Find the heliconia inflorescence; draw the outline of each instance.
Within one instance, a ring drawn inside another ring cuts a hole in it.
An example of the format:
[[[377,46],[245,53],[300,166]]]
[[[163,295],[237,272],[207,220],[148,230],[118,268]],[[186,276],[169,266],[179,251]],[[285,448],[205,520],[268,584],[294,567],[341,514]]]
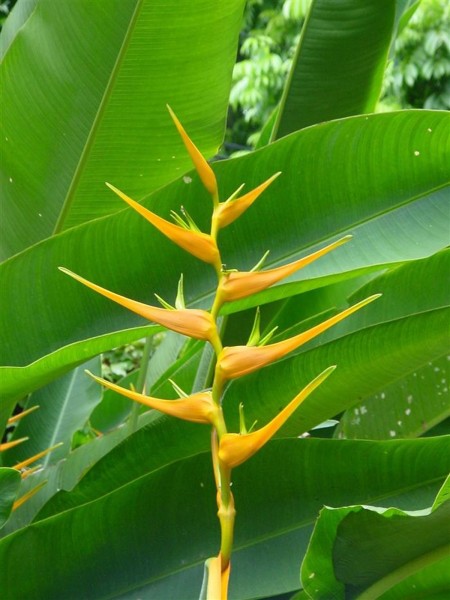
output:
[[[226,600],[233,538],[235,509],[231,487],[231,470],[250,458],[267,443],[298,407],[335,369],[334,364],[319,374],[268,423],[254,431],[247,432],[243,424],[239,433],[228,432],[222,408],[223,392],[227,381],[249,374],[278,360],[376,299],[378,295],[371,296],[301,333],[275,343],[267,343],[273,332],[260,339],[258,312],[254,330],[247,345],[223,347],[217,321],[222,305],[263,291],[350,240],[351,236],[347,235],[305,257],[275,268],[265,270],[243,271],[226,270],[223,266],[217,240],[220,231],[240,217],[279,176],[279,171],[254,189],[240,196],[242,186],[225,201],[220,202],[217,181],[213,170],[192,141],[170,107],[170,114],[192,160],[201,182],[212,198],[211,230],[207,233],[201,232],[187,214],[185,222],[173,212],[176,223],[168,221],[132,199],[110,184],[106,185],[171,241],[195,257],[213,266],[217,276],[217,284],[214,301],[210,311],[186,308],[179,300],[174,308],[162,300],[163,308],[151,306],[122,296],[61,267],[62,271],[87,287],[145,318],[183,335],[211,343],[214,350],[216,362],[210,389],[170,400],[151,397],[141,391],[129,390],[90,374],[100,384],[140,404],[178,418],[212,426],[211,445],[213,468],[217,489],[218,515],[221,527],[221,545],[218,555],[207,560],[205,566],[205,578],[201,596],[210,600]]]

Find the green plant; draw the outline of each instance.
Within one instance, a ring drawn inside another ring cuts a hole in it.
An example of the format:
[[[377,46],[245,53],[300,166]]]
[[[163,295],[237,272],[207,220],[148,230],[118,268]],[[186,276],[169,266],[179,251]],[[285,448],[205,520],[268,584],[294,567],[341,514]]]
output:
[[[259,146],[259,137],[269,117],[274,118],[298,42],[298,38],[310,5],[310,0],[268,0],[264,2],[257,0],[246,4],[246,18],[241,36],[238,60],[233,73],[233,83],[230,100],[231,106],[226,147],[231,151],[242,146],[248,151],[248,146]],[[450,69],[449,13],[448,4],[445,0],[421,0],[417,2],[404,2],[403,6],[408,9],[399,22],[400,28],[391,49],[391,55],[384,77],[384,92],[376,111],[409,108],[446,109],[450,107],[449,75]]]
[[[244,25],[240,37],[238,61],[234,68],[230,98],[229,131],[227,136],[230,143],[241,145],[255,145],[259,137],[260,131],[275,109],[280,99],[292,61],[299,35],[300,29],[310,3],[309,0],[298,2],[274,0],[266,1],[254,0],[246,4]]]
[[[243,402],[239,406],[239,433],[229,433],[223,411],[223,396],[227,382],[254,372],[283,357],[379,297],[373,295],[306,331],[274,344],[268,344],[277,327],[262,337],[260,330],[260,312],[258,307],[249,339],[244,346],[224,346],[220,334],[221,320],[219,316],[222,307],[227,303],[249,297],[270,287],[348,241],[352,236],[346,236],[306,257],[275,269],[259,271],[259,264],[250,271],[227,270],[223,265],[218,242],[219,232],[241,216],[280,173],[273,176],[250,192],[239,197],[241,186],[227,200],[220,202],[216,178],[210,167],[186,133],[173,112],[169,109],[198,173],[203,185],[212,198],[213,208],[210,234],[202,233],[186,210],[182,209],[183,217],[172,211],[172,216],[176,224],[166,221],[143,207],[115,188],[111,189],[170,240],[197,258],[213,266],[217,277],[217,285],[210,311],[186,308],[183,289],[183,274],[180,279],[174,307],[158,297],[163,309],[131,300],[105,289],[65,269],[60,269],[89,288],[147,319],[193,339],[203,340],[210,344],[215,354],[211,388],[189,395],[172,382],[174,389],[181,397],[176,400],[162,400],[145,395],[142,391],[127,390],[89,373],[98,383],[130,399],[168,415],[192,422],[211,426],[211,452],[221,533],[220,552],[206,561],[203,589],[207,599],[227,598],[236,511],[231,487],[232,469],[245,462],[267,443],[304,400],[331,374],[336,366],[331,366],[315,377],[271,422],[259,429],[247,431]]]
[[[423,0],[415,13],[402,30],[395,43],[393,58],[386,75],[384,104],[409,108],[450,109],[450,10],[447,2],[440,0]]]
[[[88,20],[81,4],[40,0],[32,13],[13,11],[5,24],[2,99],[8,118],[3,121],[4,231],[2,237],[2,353],[0,418],[4,427],[17,405],[41,407],[7,428],[8,443],[27,436],[29,440],[2,453],[1,494],[0,587],[8,598],[94,598],[198,598],[206,558],[217,555],[220,533],[212,501],[216,487],[211,471],[209,428],[130,406],[130,402],[84,375],[84,370],[101,375],[100,352],[158,334],[162,329],[70,280],[57,269],[62,265],[103,287],[148,305],[154,292],[171,303],[182,271],[186,310],[207,311],[212,305],[218,281],[214,271],[170,242],[102,184],[109,180],[139,201],[139,207],[166,220],[181,204],[202,232],[211,230],[211,202],[196,172],[185,172],[190,159],[170,123],[164,103],[172,105],[204,155],[213,156],[221,142],[243,2],[204,1],[201,12],[188,1],[115,3],[113,13],[91,3]],[[239,432],[239,404],[244,401],[246,423],[261,431],[303,388],[330,365],[339,366],[300,406],[261,451],[232,472],[237,511],[229,598],[248,600],[301,592],[315,599],[318,568],[340,596],[357,597],[378,583],[385,600],[412,583],[424,596],[433,588],[438,562],[425,564],[424,553],[438,557],[442,539],[435,532],[448,505],[439,491],[449,471],[448,404],[446,397],[448,293],[442,277],[449,261],[446,209],[449,187],[448,112],[413,110],[370,115],[377,103],[396,24],[405,2],[355,0],[313,1],[277,115],[256,153],[210,165],[225,199],[244,182],[251,190],[281,171],[254,206],[220,234],[220,263],[248,272],[270,248],[263,271],[288,264],[351,234],[353,240],[269,288],[222,305],[220,338],[225,347],[245,346],[259,305],[261,337],[279,325],[270,344],[287,341],[377,292],[382,298],[260,371],[234,379],[224,390],[222,408],[229,432]],[[214,379],[213,354],[207,344],[168,332],[141,369],[118,382],[122,389],[141,388],[152,398],[179,399],[169,380],[192,396],[209,389]],[[343,572],[340,540],[363,544],[356,534],[361,519],[383,553],[385,523],[405,522],[396,548],[409,568],[400,582],[395,559],[356,585],[347,572],[361,573],[365,563],[357,552],[349,553],[350,566]],[[428,548],[421,544],[410,513],[421,509],[433,527]],[[58,442],[64,443],[40,460],[40,468],[21,480],[17,465]],[[89,422],[96,438],[72,450],[73,435]],[[324,511],[312,533],[322,507],[335,507],[338,519]],[[381,519],[365,515],[367,505],[375,505]],[[27,563],[27,577],[17,577],[17,564]],[[36,493],[12,512],[16,500]],[[449,586],[445,568],[439,586]]]

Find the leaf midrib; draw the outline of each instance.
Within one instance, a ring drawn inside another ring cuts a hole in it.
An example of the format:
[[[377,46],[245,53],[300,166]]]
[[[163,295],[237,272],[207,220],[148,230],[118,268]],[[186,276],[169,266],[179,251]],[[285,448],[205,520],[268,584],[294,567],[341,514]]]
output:
[[[136,0],[136,6],[132,15],[123,41],[119,51],[104,92],[101,99],[86,141],[75,169],[63,204],[52,234],[55,235],[61,232],[64,228],[64,224],[67,217],[73,204],[76,190],[80,180],[91,149],[94,143],[94,139],[100,125],[109,100],[114,88],[119,71],[127,50],[139,16],[143,5],[143,0]]]

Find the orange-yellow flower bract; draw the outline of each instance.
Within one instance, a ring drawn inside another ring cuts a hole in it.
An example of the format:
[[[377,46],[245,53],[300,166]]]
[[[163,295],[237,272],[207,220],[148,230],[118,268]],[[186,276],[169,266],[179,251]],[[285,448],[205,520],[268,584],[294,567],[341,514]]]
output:
[[[215,322],[210,313],[199,309],[176,309],[170,310],[152,306],[136,301],[132,300],[101,287],[72,272],[60,266],[60,270],[95,291],[143,317],[184,335],[198,339],[209,341],[213,344],[217,343],[218,336]]]
[[[245,212],[262,193],[282,172],[277,172],[256,188],[242,196],[238,198],[225,201],[215,207],[213,215],[213,221],[216,221],[218,228],[223,228],[235,221],[240,216]]]
[[[265,289],[285,278],[343,244],[351,239],[352,235],[348,235],[309,255],[291,263],[282,266],[277,268],[264,271],[246,272],[230,272],[223,274],[219,285],[218,292],[221,302],[226,302],[241,299],[249,296]]]
[[[214,199],[217,199],[218,191],[216,178],[209,164],[192,141],[169,105],[167,105],[168,110],[183,141],[202,182],[207,191],[212,195]]]
[[[353,313],[374,300],[380,296],[380,294],[376,294],[358,303],[314,327],[297,335],[283,341],[265,346],[244,346],[224,347],[218,357],[216,368],[216,374],[223,380],[233,379],[253,372],[283,357],[287,354]]]
[[[214,403],[210,392],[201,392],[176,400],[166,400],[150,397],[132,390],[128,390],[92,374],[93,373],[87,372],[93,379],[105,387],[114,391],[134,401],[174,417],[193,422],[205,424],[214,424],[218,408]]]
[[[333,372],[336,367],[332,366],[324,371],[305,387],[276,417],[265,426],[253,432],[244,434],[229,433],[225,434],[221,437],[219,448],[219,459],[229,468],[236,467],[245,461],[258,451],[281,427],[304,400]]]
[[[130,206],[140,214],[169,239],[183,249],[197,258],[214,266],[219,270],[221,265],[219,251],[216,242],[210,235],[200,232],[184,228],[168,221],[157,215],[129,197],[114,186],[106,182],[106,185]]]
[[[47,480],[43,480],[45,481],[42,481],[33,488],[27,492],[21,497],[14,502],[13,505],[12,510],[15,511],[47,484]]]
[[[219,556],[208,559],[205,564],[208,571],[208,580],[206,592],[206,600],[215,600],[226,599],[227,597],[228,584],[230,572],[230,563],[222,570],[222,560],[219,553]]]
[[[63,441],[56,444],[20,462],[13,466],[14,469],[20,470],[33,463],[45,456],[57,448],[63,445]]]
[[[23,437],[12,441],[1,443],[0,444],[0,452],[2,452],[10,449],[24,442],[29,440],[29,437]]]

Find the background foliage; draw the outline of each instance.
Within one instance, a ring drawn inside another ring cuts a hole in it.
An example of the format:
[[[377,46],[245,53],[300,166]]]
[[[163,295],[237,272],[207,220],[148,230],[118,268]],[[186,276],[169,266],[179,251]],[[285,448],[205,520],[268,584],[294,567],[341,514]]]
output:
[[[279,102],[302,26],[310,4],[310,0],[250,0],[247,4],[243,30],[240,36],[240,49],[233,75],[233,83],[230,99],[231,106],[226,147],[230,152],[241,147],[254,146],[259,137],[259,133]],[[386,72],[380,109],[387,110],[410,108],[450,109],[450,15],[448,3],[444,0],[422,0],[417,10],[396,37]]]

